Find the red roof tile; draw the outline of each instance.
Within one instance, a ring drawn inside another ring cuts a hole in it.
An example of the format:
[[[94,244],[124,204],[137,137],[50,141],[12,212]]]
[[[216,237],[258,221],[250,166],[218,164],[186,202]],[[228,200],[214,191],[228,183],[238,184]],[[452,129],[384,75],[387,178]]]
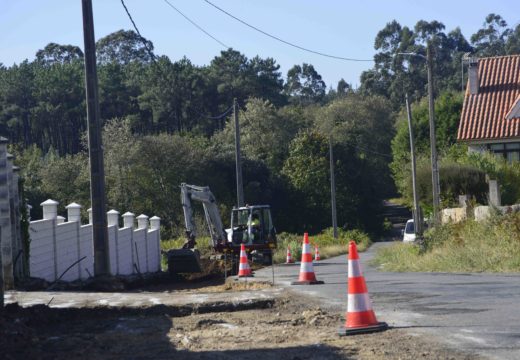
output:
[[[478,60],[479,92],[472,96],[469,91],[469,82],[466,90],[457,139],[462,141],[504,139],[520,137],[520,117],[515,117],[509,120],[507,118],[520,96],[520,55],[514,55],[501,57],[483,58]]]

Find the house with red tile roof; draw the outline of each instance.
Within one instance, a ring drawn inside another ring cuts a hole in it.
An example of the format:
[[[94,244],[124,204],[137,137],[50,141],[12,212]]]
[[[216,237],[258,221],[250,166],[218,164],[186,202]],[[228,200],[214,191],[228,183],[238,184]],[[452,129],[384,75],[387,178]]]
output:
[[[520,55],[474,59],[469,59],[468,80],[458,132],[457,140],[468,145],[469,151],[474,152],[489,151],[510,161],[520,161]]]

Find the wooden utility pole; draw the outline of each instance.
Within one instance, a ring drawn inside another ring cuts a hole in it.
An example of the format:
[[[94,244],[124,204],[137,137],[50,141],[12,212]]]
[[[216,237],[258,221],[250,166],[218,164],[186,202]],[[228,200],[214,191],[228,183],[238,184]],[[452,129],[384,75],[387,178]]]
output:
[[[428,87],[429,109],[430,142],[431,152],[432,182],[433,208],[433,218],[435,223],[437,224],[439,219],[440,203],[440,193],[439,176],[436,143],[435,123],[434,104],[433,83],[432,74],[433,62],[430,45],[428,42],[427,49],[427,63]]]
[[[95,43],[92,4],[92,0],[82,0],[84,44],[85,77],[86,91],[88,132],[90,175],[90,181],[93,233],[94,257],[94,270],[95,276],[105,275],[109,274],[110,265],[106,212],[105,183],[103,153],[101,130],[101,123],[98,96],[98,85],[96,63]]]
[[[235,129],[235,147],[236,169],[236,175],[237,197],[237,207],[241,207],[244,206],[244,194],[243,190],[242,169],[241,155],[240,140],[240,131],[238,114],[238,110],[237,101],[235,97],[233,101],[233,106]]]
[[[335,181],[334,158],[333,151],[332,136],[329,136],[329,150],[330,172],[331,194],[331,206],[332,216],[333,236],[336,240],[338,237],[337,221],[336,204],[336,196]]]
[[[410,106],[408,96],[408,94],[405,94],[406,107],[409,132],[410,144],[411,159],[412,171],[412,184],[413,192],[414,210],[413,214],[414,222],[414,231],[416,235],[422,234],[422,219],[419,202],[417,191],[416,178],[416,170],[415,147],[414,138],[412,124],[412,119]]]

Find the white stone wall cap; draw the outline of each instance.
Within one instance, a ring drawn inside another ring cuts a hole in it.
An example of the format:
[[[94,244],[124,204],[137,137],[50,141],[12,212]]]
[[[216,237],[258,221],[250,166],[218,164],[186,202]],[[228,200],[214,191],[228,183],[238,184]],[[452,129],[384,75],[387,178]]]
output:
[[[143,214],[142,214],[137,217],[138,221],[140,219],[148,219],[149,217],[147,215]]]
[[[56,218],[56,219],[61,220],[65,220],[65,217],[61,216],[58,215]]]
[[[7,143],[8,141],[8,139],[2,136],[0,136],[0,143]]]
[[[87,209],[87,212],[92,212],[92,208],[88,208],[90,209]]]
[[[40,204],[40,206],[51,205],[57,205],[60,203],[56,201],[51,199],[49,199],[45,201]]]
[[[13,159],[14,157],[14,155],[8,152],[6,154],[7,159]]]
[[[153,217],[149,219],[151,220],[161,220],[161,218],[157,216],[153,216]]]
[[[81,205],[74,202],[71,203],[64,208],[68,209],[81,209],[82,207]]]
[[[112,215],[118,215],[120,214],[117,210],[113,209],[109,211],[108,210],[107,214]]]
[[[130,212],[127,212],[122,215],[124,217],[135,216],[135,214]]]

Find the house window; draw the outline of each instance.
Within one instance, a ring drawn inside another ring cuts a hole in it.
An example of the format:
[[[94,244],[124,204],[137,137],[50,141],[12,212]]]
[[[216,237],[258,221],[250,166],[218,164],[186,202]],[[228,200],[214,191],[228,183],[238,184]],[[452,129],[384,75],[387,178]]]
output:
[[[514,161],[520,161],[520,143],[507,143],[505,144],[492,144],[488,146],[488,149],[498,157],[508,159],[506,160],[510,163]]]

